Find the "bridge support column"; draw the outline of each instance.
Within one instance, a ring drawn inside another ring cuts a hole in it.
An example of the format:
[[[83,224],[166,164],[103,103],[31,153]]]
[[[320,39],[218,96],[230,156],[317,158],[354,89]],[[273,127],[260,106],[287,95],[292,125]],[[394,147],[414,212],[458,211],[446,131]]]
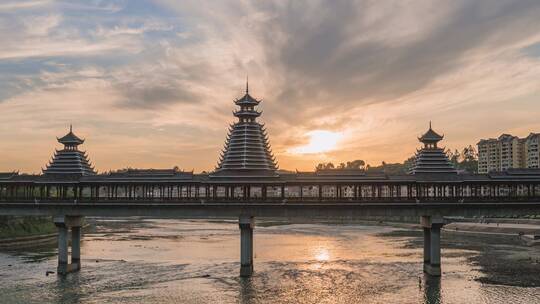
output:
[[[75,226],[71,228],[71,248],[72,246],[71,255],[71,262],[72,268],[75,272],[75,270],[80,270],[81,266],[80,257],[81,256],[80,251],[81,231],[81,227],[79,226]]]
[[[423,230],[423,234],[424,246],[423,250],[424,260],[424,265],[426,265],[430,264],[431,258],[431,233],[430,228],[425,228],[424,226]]]
[[[68,228],[62,223],[57,223],[55,220],[55,224],[58,230],[58,259],[57,274],[66,274],[68,271]]]
[[[77,271],[81,269],[80,256],[81,226],[84,218],[80,216],[56,216],[54,219],[54,223],[58,230],[58,262],[57,273],[60,275],[64,275],[70,272]],[[71,263],[69,263],[68,250],[68,232],[71,227],[71,244],[72,248],[71,253]]]
[[[239,226],[241,233],[241,260],[240,277],[250,277],[253,272],[253,238],[254,218],[251,216],[240,216],[239,221]]]
[[[421,224],[423,228],[424,234],[424,272],[433,276],[441,276],[441,257],[440,236],[440,232],[441,228],[444,224],[442,217],[422,216],[421,220]]]

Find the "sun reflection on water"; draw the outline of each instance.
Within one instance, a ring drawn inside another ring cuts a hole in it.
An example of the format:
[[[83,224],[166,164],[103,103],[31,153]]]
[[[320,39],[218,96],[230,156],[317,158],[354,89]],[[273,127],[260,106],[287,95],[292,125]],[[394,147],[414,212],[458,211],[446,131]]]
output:
[[[322,247],[320,247],[316,249],[315,254],[315,259],[320,262],[325,262],[329,260],[330,258],[330,254],[328,248]]]

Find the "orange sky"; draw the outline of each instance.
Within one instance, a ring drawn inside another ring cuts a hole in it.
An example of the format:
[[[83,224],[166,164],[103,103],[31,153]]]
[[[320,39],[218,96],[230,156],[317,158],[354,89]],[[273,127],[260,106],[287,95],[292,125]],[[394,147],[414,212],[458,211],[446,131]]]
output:
[[[166,1],[106,1],[91,5],[85,1],[65,3],[53,1],[7,1],[0,5],[0,35],[4,44],[0,49],[0,171],[40,172],[59,145],[54,138],[65,135],[71,122],[77,135],[87,139],[83,147],[99,171],[128,167],[179,168],[198,171],[211,170],[216,164],[229,124],[233,122],[234,99],[243,95],[246,74],[250,76],[250,93],[263,101],[260,106],[274,152],[282,169],[312,170],[317,163],[331,161],[337,163],[360,158],[375,166],[381,162],[400,162],[412,155],[419,144],[416,137],[425,131],[431,119],[435,131],[445,134],[444,146],[453,149],[476,143],[481,138],[496,137],[504,132],[522,136],[540,129],[540,3],[523,1],[510,4],[488,1],[415,1],[355,2],[275,1],[211,1]]]

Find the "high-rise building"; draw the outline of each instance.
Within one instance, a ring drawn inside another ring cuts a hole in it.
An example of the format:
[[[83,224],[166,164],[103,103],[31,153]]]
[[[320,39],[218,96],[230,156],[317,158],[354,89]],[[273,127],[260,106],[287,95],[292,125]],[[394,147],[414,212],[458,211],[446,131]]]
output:
[[[540,151],[539,147],[540,141],[540,133],[531,133],[528,137],[524,139],[524,158],[528,168],[540,168]]]
[[[494,171],[504,171],[511,168],[539,168],[538,153],[538,146],[540,134],[531,133],[527,138],[521,138],[508,134],[503,134],[496,139],[492,138],[488,139],[483,139],[478,142],[478,173],[486,173]]]

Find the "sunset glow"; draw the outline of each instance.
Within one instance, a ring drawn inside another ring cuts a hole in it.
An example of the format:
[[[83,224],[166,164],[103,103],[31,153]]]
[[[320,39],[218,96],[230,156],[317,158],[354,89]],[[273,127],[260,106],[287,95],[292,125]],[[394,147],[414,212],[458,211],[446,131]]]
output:
[[[328,249],[323,247],[319,248],[317,248],[316,252],[315,259],[320,262],[325,262],[329,260],[330,258],[330,254]]]
[[[0,303],[105,303],[146,304],[389,303],[404,304],[427,303],[540,303],[540,233],[540,0],[389,0],[383,1],[363,0],[0,0]]]
[[[63,136],[71,122],[77,134],[86,139],[84,147],[99,173],[124,168],[179,168],[199,172],[213,170],[220,154],[229,124],[235,121],[231,114],[235,99],[243,95],[247,73],[250,80],[250,93],[261,102],[262,117],[274,155],[281,169],[312,170],[318,163],[330,161],[338,163],[361,159],[370,164],[401,162],[412,156],[418,147],[417,135],[424,131],[430,119],[445,137],[446,148],[452,150],[475,144],[481,139],[508,133],[522,137],[540,130],[539,114],[540,40],[537,29],[540,25],[540,5],[535,1],[509,5],[504,2],[449,1],[435,7],[431,1],[384,2],[374,5],[369,2],[301,1],[292,6],[280,1],[268,1],[268,6],[256,1],[118,1],[25,1],[5,0],[0,6],[0,34],[3,44],[0,50],[0,140],[2,147],[0,171],[41,172],[57,146],[56,137]]]
[[[294,154],[315,154],[328,152],[336,149],[340,140],[342,139],[343,135],[338,132],[334,132],[323,130],[316,130],[307,133],[310,139],[308,144],[290,149],[290,152]]]

